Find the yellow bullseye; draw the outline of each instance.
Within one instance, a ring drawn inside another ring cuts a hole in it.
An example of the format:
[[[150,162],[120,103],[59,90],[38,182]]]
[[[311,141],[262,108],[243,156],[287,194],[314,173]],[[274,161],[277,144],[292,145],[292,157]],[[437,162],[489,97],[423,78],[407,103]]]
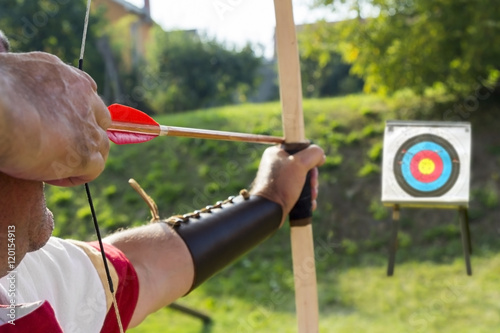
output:
[[[425,158],[421,160],[418,165],[418,168],[421,174],[428,175],[432,173],[435,169],[435,165],[433,161],[432,160],[428,158]]]

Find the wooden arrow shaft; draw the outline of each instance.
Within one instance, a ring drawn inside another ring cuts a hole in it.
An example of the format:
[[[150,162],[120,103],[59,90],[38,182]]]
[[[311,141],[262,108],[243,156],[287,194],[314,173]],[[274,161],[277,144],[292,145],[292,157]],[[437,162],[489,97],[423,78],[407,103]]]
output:
[[[191,128],[170,126],[161,125],[137,124],[117,121],[113,121],[108,130],[149,135],[166,136],[183,137],[207,139],[230,141],[250,142],[254,143],[273,144],[279,144],[284,142],[283,138],[279,137],[263,135],[242,133]]]

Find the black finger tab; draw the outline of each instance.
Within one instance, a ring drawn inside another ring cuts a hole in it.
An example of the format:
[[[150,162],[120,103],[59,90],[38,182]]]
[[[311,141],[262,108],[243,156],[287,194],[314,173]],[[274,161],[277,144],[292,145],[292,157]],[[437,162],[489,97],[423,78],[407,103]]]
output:
[[[290,226],[302,226],[307,225],[311,223],[310,217],[312,217],[312,205],[311,182],[311,170],[307,174],[305,183],[299,198],[295,205],[292,209],[289,215],[290,221]],[[311,143],[308,142],[304,143],[297,143],[285,144],[282,146],[285,151],[292,155],[308,147]]]

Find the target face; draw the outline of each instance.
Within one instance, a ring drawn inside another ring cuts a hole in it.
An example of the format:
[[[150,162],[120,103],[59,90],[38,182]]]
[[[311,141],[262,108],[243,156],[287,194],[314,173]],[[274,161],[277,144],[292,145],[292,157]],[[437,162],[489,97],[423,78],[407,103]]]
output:
[[[469,123],[449,122],[403,121],[387,121],[384,136],[382,171],[382,202],[387,205],[420,206],[444,207],[448,208],[467,206],[469,201],[470,168],[471,152],[471,128]]]
[[[416,197],[433,197],[442,196],[451,189],[456,182],[460,171],[460,160],[456,151],[450,143],[444,139],[435,135],[427,134],[423,134],[412,138],[403,143],[397,152],[394,161],[394,167],[395,177],[400,187],[409,194]]]

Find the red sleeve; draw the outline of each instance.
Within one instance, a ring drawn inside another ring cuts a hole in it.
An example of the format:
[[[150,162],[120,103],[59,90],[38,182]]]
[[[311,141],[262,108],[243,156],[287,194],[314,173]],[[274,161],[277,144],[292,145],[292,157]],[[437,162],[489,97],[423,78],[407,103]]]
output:
[[[112,245],[104,243],[104,250],[109,264],[110,263],[114,266],[119,278],[118,286],[114,286],[116,294],[116,298],[124,330],[127,329],[133,314],[138,300],[139,290],[139,284],[137,274],[131,263],[124,254],[124,253]],[[101,331],[102,333],[119,332],[117,320],[113,306],[109,310],[107,314]],[[100,251],[99,242],[91,242],[88,244]]]
[[[55,333],[63,333],[63,331],[57,320],[53,309],[47,301],[44,301],[37,309],[26,315],[15,320],[14,325],[7,323],[0,325],[0,333],[19,333],[23,332],[38,333],[36,332],[44,333],[48,332]],[[0,305],[0,307],[8,308],[8,306]]]

